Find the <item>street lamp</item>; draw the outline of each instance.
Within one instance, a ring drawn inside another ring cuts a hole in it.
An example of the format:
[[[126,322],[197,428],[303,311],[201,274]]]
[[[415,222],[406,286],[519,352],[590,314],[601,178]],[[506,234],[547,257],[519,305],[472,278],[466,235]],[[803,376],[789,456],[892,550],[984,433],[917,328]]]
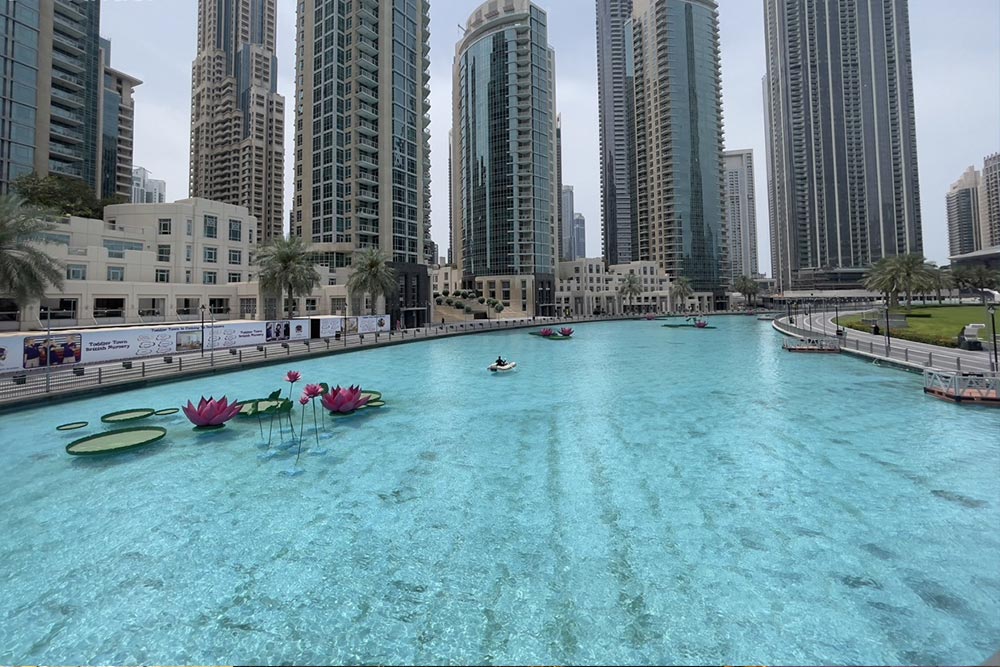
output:
[[[201,322],[201,357],[204,358],[204,350],[205,328],[205,305],[201,304],[200,308]]]
[[[990,315],[992,335],[993,353],[993,368],[994,372],[1000,372],[1000,361],[998,361],[997,336],[997,332],[995,319],[996,307],[995,305],[990,305],[987,309]]]

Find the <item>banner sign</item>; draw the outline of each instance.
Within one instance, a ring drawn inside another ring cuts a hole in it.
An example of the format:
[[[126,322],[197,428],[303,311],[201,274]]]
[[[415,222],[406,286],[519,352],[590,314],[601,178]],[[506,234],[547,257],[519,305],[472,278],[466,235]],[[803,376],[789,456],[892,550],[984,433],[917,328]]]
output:
[[[35,334],[28,336],[0,336],[0,372],[55,366],[123,360],[167,355],[177,352],[197,351],[202,348],[202,326],[200,323],[85,331],[71,333]],[[310,324],[308,320],[283,320],[263,322],[205,323],[204,328],[204,349],[211,350],[278,342],[306,340],[310,338]]]

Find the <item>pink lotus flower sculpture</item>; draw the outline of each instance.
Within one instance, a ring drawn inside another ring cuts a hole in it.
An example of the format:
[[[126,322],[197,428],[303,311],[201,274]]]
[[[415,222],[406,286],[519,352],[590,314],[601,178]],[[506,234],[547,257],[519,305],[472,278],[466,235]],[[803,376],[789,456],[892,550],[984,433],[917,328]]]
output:
[[[286,381],[293,384],[298,381],[301,377],[300,373],[296,371],[288,371],[286,377]]]
[[[573,335],[574,329],[567,327],[562,327],[559,332],[561,336],[565,337],[569,337]]]
[[[553,335],[554,333],[553,329],[547,327],[540,330],[539,334],[544,337],[549,337]]]
[[[212,429],[221,428],[229,421],[239,414],[241,407],[237,402],[229,403],[224,395],[218,402],[212,397],[206,398],[202,397],[196,408],[189,400],[187,405],[182,408],[185,415],[198,429]]]
[[[310,399],[323,395],[324,391],[323,386],[316,384],[307,384],[304,388],[304,396],[306,396]]]
[[[653,320],[655,319],[655,315],[652,313],[646,313],[645,315],[645,319],[648,320]]]
[[[338,386],[321,397],[321,401],[324,407],[330,412],[336,414],[348,414],[366,405],[370,401],[370,396],[363,396],[360,386],[352,386],[348,388],[342,388]]]
[[[708,326],[708,322],[703,320],[697,320],[694,325],[698,328],[705,328]]]

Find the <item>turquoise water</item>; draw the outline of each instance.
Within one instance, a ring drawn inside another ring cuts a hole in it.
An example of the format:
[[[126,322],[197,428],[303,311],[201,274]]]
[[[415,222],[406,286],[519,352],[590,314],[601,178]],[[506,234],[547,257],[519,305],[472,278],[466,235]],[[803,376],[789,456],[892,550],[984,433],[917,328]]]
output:
[[[578,325],[575,341],[552,342],[515,331],[413,344],[205,378],[0,416],[0,664],[671,663],[720,664],[980,664],[1000,645],[1000,412],[956,406],[922,396],[920,377],[840,357],[787,354],[767,321],[715,317],[716,331],[666,330],[655,321]],[[99,415],[122,408],[176,406],[203,393],[248,398],[279,388],[289,367],[303,372],[303,379],[381,389],[388,407],[332,426],[319,454],[306,450],[293,477],[293,449],[264,460],[256,421],[239,421],[214,434],[194,434],[182,415],[146,420],[170,428],[167,438],[144,450],[103,458],[67,457],[62,448],[75,437],[101,430]],[[484,369],[499,353],[518,362],[518,371],[497,377]],[[86,419],[92,426],[67,434],[54,432],[57,423]]]

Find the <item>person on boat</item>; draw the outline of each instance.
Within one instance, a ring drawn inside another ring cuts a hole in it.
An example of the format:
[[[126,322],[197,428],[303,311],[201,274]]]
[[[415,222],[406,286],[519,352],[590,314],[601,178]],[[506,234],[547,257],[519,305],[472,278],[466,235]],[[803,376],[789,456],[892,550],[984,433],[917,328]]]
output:
[[[507,366],[507,361],[500,356],[499,355],[495,363],[497,367]]]

